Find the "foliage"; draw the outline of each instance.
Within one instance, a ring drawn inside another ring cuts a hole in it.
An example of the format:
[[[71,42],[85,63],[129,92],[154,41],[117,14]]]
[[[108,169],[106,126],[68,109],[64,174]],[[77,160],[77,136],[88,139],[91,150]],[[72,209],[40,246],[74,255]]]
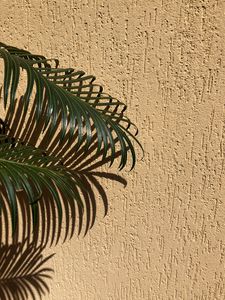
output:
[[[82,71],[76,71],[72,68],[61,68],[57,59],[48,59],[40,55],[35,55],[23,50],[0,43],[0,57],[4,63],[4,81],[1,91],[1,100],[6,112],[6,118],[0,122],[0,131],[1,135],[0,144],[0,207],[3,212],[6,230],[9,226],[7,219],[10,211],[12,231],[15,235],[18,225],[18,209],[22,194],[23,218],[30,221],[28,216],[31,210],[33,229],[40,221],[40,216],[47,210],[52,213],[45,214],[41,221],[43,227],[45,216],[57,218],[59,232],[65,210],[66,219],[72,218],[72,226],[75,226],[76,211],[78,211],[79,225],[79,232],[81,231],[83,215],[86,209],[86,230],[93,225],[88,211],[91,202],[86,201],[88,197],[93,200],[90,179],[86,172],[91,170],[92,165],[100,165],[104,162],[114,163],[115,159],[120,157],[119,166],[120,171],[131,161],[131,170],[137,161],[133,144],[134,140],[141,146],[135,136],[137,132],[135,125],[124,115],[126,105],[109,95],[104,93],[102,87],[95,84],[95,77],[87,75]],[[20,86],[24,87],[21,95],[19,90]],[[26,80],[22,80],[25,74]]]

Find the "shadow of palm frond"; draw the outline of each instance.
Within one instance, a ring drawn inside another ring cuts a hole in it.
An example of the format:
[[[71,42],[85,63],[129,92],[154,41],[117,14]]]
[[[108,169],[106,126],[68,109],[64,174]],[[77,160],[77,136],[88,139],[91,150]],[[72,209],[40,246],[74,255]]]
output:
[[[52,278],[51,273],[53,270],[50,268],[46,267],[46,264],[53,255],[50,255],[44,258],[42,253],[44,248],[40,246],[37,247],[35,244],[31,244],[26,242],[16,244],[6,245],[0,245],[0,300],[23,300],[32,299],[34,300],[40,298],[50,292],[46,281],[50,280]]]

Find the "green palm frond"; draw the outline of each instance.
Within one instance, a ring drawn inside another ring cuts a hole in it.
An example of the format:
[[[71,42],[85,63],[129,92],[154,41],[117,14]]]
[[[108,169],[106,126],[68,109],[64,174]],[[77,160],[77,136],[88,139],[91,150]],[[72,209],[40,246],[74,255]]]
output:
[[[117,175],[103,172],[94,172],[91,165],[89,170],[85,170],[85,164],[75,171],[64,166],[58,158],[47,156],[45,152],[32,146],[28,146],[14,140],[4,135],[0,135],[0,212],[1,216],[0,233],[0,241],[11,239],[11,232],[13,233],[12,238],[14,242],[18,241],[21,234],[26,237],[31,241],[39,241],[42,245],[58,243],[59,239],[62,234],[62,219],[65,223],[64,232],[64,240],[72,237],[76,230],[79,235],[84,227],[84,235],[94,225],[96,214],[96,192],[101,197],[104,207],[104,215],[106,215],[108,208],[107,197],[105,191],[98,181],[98,177],[107,178],[111,180],[115,180],[124,184],[124,179]],[[2,235],[2,227],[6,234]],[[86,164],[89,165],[89,159]]]
[[[103,158],[107,156],[107,151],[111,150],[111,163],[115,160],[116,144],[121,150],[120,170],[126,165],[129,151],[132,158],[132,167],[134,167],[136,160],[135,151],[131,139],[136,140],[135,136],[128,130],[131,124],[130,120],[123,116],[123,112],[127,106],[109,96],[102,93],[102,87],[97,92],[93,90],[97,86],[93,85],[94,76],[83,76],[84,72],[75,72],[72,68],[64,69],[58,67],[58,60],[53,60],[56,66],[51,68],[50,61],[42,56],[34,55],[26,51],[0,44],[0,56],[4,61],[5,66],[3,96],[5,109],[8,105],[10,111],[14,111],[21,70],[25,70],[27,75],[27,81],[25,93],[20,99],[23,111],[26,113],[30,102],[32,93],[34,92],[35,113],[35,124],[44,119],[44,129],[48,129],[48,138],[51,139],[58,130],[60,133],[59,140],[62,142],[67,134],[69,141],[74,140],[76,128],[77,132],[76,150],[78,150],[81,144],[85,143],[86,150],[90,147],[94,133],[96,133],[97,141],[97,154],[103,149]],[[88,85],[83,84],[86,80],[91,80]],[[123,108],[118,114],[119,107]],[[60,125],[58,122],[60,118]]]
[[[107,209],[106,196],[104,191],[94,176],[93,169],[105,163],[111,163],[120,158],[119,169],[124,168],[131,159],[131,169],[136,164],[136,155],[133,143],[137,143],[142,148],[136,137],[138,128],[124,115],[127,105],[103,92],[103,88],[95,83],[95,76],[87,75],[82,71],[76,71],[72,68],[60,68],[58,59],[47,59],[43,56],[33,54],[28,51],[13,47],[0,43],[0,58],[4,63],[4,77],[0,99],[6,112],[5,120],[0,119],[0,173],[0,208],[3,212],[6,230],[8,233],[8,207],[12,217],[12,232],[16,233],[18,226],[18,211],[21,210],[24,221],[33,222],[33,228],[41,224],[46,230],[41,237],[42,242],[46,244],[50,235],[58,241],[61,230],[61,225],[64,213],[66,222],[65,239],[69,233],[69,224],[71,220],[71,237],[74,232],[75,220],[78,216],[78,233],[80,233],[85,219],[85,232],[94,225],[96,211],[95,197],[92,187],[93,185],[101,195],[106,213]],[[25,73],[26,79],[23,83],[24,93],[19,91],[22,77]],[[32,233],[29,226],[27,227],[28,236]]]
[[[12,230],[15,231],[17,224],[18,213],[17,200],[17,193],[22,190],[25,192],[25,196],[31,208],[33,217],[33,223],[35,227],[38,212],[37,202],[44,196],[44,192],[50,194],[54,200],[57,208],[59,222],[61,225],[62,219],[62,202],[61,198],[65,197],[77,203],[81,211],[83,210],[83,206],[78,189],[80,188],[80,184],[78,180],[75,181],[67,169],[62,166],[59,161],[51,157],[47,156],[39,149],[29,146],[25,146],[18,143],[15,144],[2,138],[0,145],[0,183],[2,188],[4,188],[8,198],[8,202],[12,217]],[[3,197],[0,193],[0,208],[3,204]]]

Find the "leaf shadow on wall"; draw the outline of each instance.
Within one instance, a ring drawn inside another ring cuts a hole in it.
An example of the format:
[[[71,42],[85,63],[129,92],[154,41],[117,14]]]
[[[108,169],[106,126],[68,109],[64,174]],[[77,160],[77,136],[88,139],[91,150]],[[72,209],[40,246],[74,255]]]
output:
[[[31,299],[36,300],[38,295],[40,298],[50,292],[46,281],[52,278],[51,274],[53,271],[52,269],[45,266],[48,261],[54,254],[48,256],[44,258],[42,253],[44,249],[43,247],[24,241],[23,243],[20,243],[8,245],[1,245],[0,250],[0,300],[11,300],[16,299],[20,300]]]

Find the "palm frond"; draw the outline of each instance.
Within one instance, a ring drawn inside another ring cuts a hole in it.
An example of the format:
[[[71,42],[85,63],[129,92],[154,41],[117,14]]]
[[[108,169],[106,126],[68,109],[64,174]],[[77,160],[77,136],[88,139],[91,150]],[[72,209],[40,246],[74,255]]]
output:
[[[60,68],[58,59],[47,59],[41,55],[36,55],[24,50],[13,47],[0,43],[0,58],[4,63],[4,80],[1,92],[6,115],[4,120],[0,119],[0,132],[3,136],[0,140],[0,208],[3,214],[0,225],[4,227],[6,237],[10,235],[9,212],[12,217],[11,227],[14,234],[14,242],[19,240],[18,225],[18,210],[21,215],[23,227],[22,240],[26,237],[33,236],[34,240],[39,238],[43,245],[50,241],[51,245],[55,238],[57,243],[62,231],[62,220],[65,216],[65,239],[74,234],[76,223],[79,234],[84,226],[84,233],[93,226],[96,214],[96,190],[100,196],[104,205],[105,215],[107,211],[107,197],[97,178],[100,173],[93,171],[107,162],[111,164],[120,157],[119,168],[123,169],[131,157],[131,168],[135,166],[136,158],[133,142],[137,142],[141,146],[136,137],[137,131],[136,127],[124,114],[127,106],[120,101],[103,92],[103,88],[95,83],[95,76],[87,75],[82,71],[76,71],[72,68]],[[24,73],[26,77],[23,94],[19,93],[20,81]],[[119,176],[112,175],[111,179],[123,182]],[[33,232],[30,226],[33,221]]]
[[[99,178],[107,178],[125,184],[125,180],[121,177],[115,174],[102,172],[94,172],[88,160],[89,169],[82,165],[76,170],[71,170],[63,165],[57,158],[49,157],[42,150],[29,146],[24,145],[9,138],[4,135],[0,136],[0,211],[1,215],[0,230],[0,241],[6,243],[10,241],[16,243],[25,239],[45,245],[49,244],[58,243],[60,238],[64,235],[64,241],[73,236],[75,232],[79,233],[84,232],[84,236],[90,228],[91,229],[95,222],[99,196],[103,203],[104,215],[106,215],[108,210],[108,205],[106,192],[99,182]],[[64,220],[64,226],[62,226],[62,220]]]
[[[11,141],[3,139],[0,145],[0,180],[1,188],[5,189],[8,199],[8,203],[12,217],[12,230],[15,231],[17,224],[18,213],[17,202],[17,192],[22,190],[25,192],[25,196],[32,210],[33,218],[33,224],[35,225],[37,217],[37,201],[43,197],[44,192],[50,195],[54,200],[57,207],[59,222],[61,225],[62,217],[62,202],[60,197],[65,197],[77,203],[81,212],[83,209],[83,205],[78,190],[80,187],[80,183],[72,178],[68,170],[61,165],[59,161],[51,157],[47,156],[39,149],[29,146],[25,146],[18,143],[12,143]],[[2,206],[0,201],[0,207]],[[1,196],[0,200],[3,199]]]
[[[135,151],[131,139],[138,142],[134,135],[128,129],[133,123],[122,114],[127,107],[121,102],[104,93],[101,87],[93,84],[95,78],[92,76],[85,76],[84,72],[80,71],[76,72],[71,68],[58,68],[58,60],[49,60],[42,56],[38,55],[34,55],[26,51],[0,44],[0,56],[4,61],[5,66],[3,96],[5,108],[8,106],[9,111],[14,112],[16,101],[16,94],[19,83],[21,69],[26,71],[27,77],[27,83],[25,93],[20,99],[22,110],[26,115],[31,98],[33,92],[35,105],[33,122],[36,126],[42,119],[43,123],[43,128],[49,141],[59,130],[59,141],[62,143],[69,142],[76,137],[76,146],[74,150],[78,151],[81,144],[85,144],[85,150],[88,150],[93,141],[94,134],[96,134],[97,144],[97,153],[103,150],[102,154],[105,159],[107,151],[111,150],[111,164],[114,162],[116,149],[121,149],[120,170],[127,164],[128,152],[131,154],[132,161],[132,167],[134,167],[136,160]],[[54,68],[49,64],[53,61],[55,64]]]

